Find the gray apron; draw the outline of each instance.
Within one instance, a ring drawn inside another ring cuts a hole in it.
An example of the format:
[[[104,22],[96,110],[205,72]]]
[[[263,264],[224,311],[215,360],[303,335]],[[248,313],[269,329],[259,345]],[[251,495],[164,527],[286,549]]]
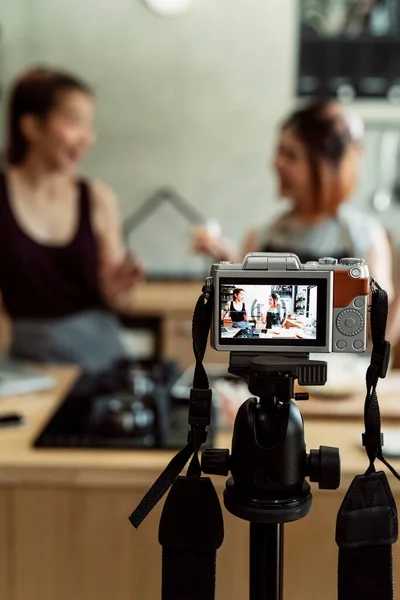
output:
[[[38,320],[34,319],[20,319],[13,322],[12,339],[10,353],[12,357],[20,359],[44,363],[61,364],[76,364],[80,366],[86,371],[94,372],[109,368],[116,361],[126,357],[127,353],[121,341],[119,320],[112,314],[98,309],[85,311],[73,315],[55,319]]]

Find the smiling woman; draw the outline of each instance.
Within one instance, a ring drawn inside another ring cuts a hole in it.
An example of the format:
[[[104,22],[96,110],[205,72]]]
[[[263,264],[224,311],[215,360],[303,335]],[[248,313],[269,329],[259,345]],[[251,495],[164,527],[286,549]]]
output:
[[[107,367],[115,360],[124,356],[124,350],[119,338],[118,320],[112,315],[112,309],[122,309],[127,293],[142,276],[140,264],[134,256],[127,255],[123,243],[117,203],[113,193],[102,183],[85,181],[76,175],[81,160],[94,141],[93,123],[94,103],[92,93],[87,85],[69,74],[47,69],[33,69],[22,75],[14,85],[9,101],[7,164],[0,176],[0,290],[6,308],[13,322],[11,353],[17,357],[54,363],[61,362],[77,363],[90,371]]]

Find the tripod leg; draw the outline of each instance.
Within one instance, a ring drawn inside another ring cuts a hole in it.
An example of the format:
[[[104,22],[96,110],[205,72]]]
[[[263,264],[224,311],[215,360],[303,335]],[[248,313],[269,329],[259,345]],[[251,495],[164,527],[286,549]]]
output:
[[[266,524],[250,523],[250,600],[283,600],[282,584],[283,562],[283,524]]]

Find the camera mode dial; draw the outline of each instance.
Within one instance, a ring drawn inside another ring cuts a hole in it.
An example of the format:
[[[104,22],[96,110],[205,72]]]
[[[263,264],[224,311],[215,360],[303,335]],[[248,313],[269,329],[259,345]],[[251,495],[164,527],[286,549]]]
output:
[[[364,263],[364,259],[360,258],[351,257],[348,257],[340,259],[340,264],[347,266],[358,265],[363,265]]]
[[[354,309],[345,309],[337,316],[336,323],[338,329],[343,335],[348,336],[354,336],[361,332],[363,328],[364,324],[364,319],[361,313]]]

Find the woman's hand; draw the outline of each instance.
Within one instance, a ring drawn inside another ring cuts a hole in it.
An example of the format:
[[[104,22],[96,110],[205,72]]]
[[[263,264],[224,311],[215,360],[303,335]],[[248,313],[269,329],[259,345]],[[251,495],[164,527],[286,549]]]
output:
[[[132,291],[138,284],[144,280],[144,270],[141,262],[135,253],[130,252],[126,254],[122,260],[115,264],[110,264],[104,263],[100,270],[100,280],[103,293],[107,301],[113,306],[118,303],[118,298]]]
[[[217,261],[232,260],[236,260],[235,252],[229,241],[221,237],[209,233],[205,227],[201,226],[198,226],[193,228],[191,232],[192,236],[192,245],[191,247],[192,251],[207,255]]]

